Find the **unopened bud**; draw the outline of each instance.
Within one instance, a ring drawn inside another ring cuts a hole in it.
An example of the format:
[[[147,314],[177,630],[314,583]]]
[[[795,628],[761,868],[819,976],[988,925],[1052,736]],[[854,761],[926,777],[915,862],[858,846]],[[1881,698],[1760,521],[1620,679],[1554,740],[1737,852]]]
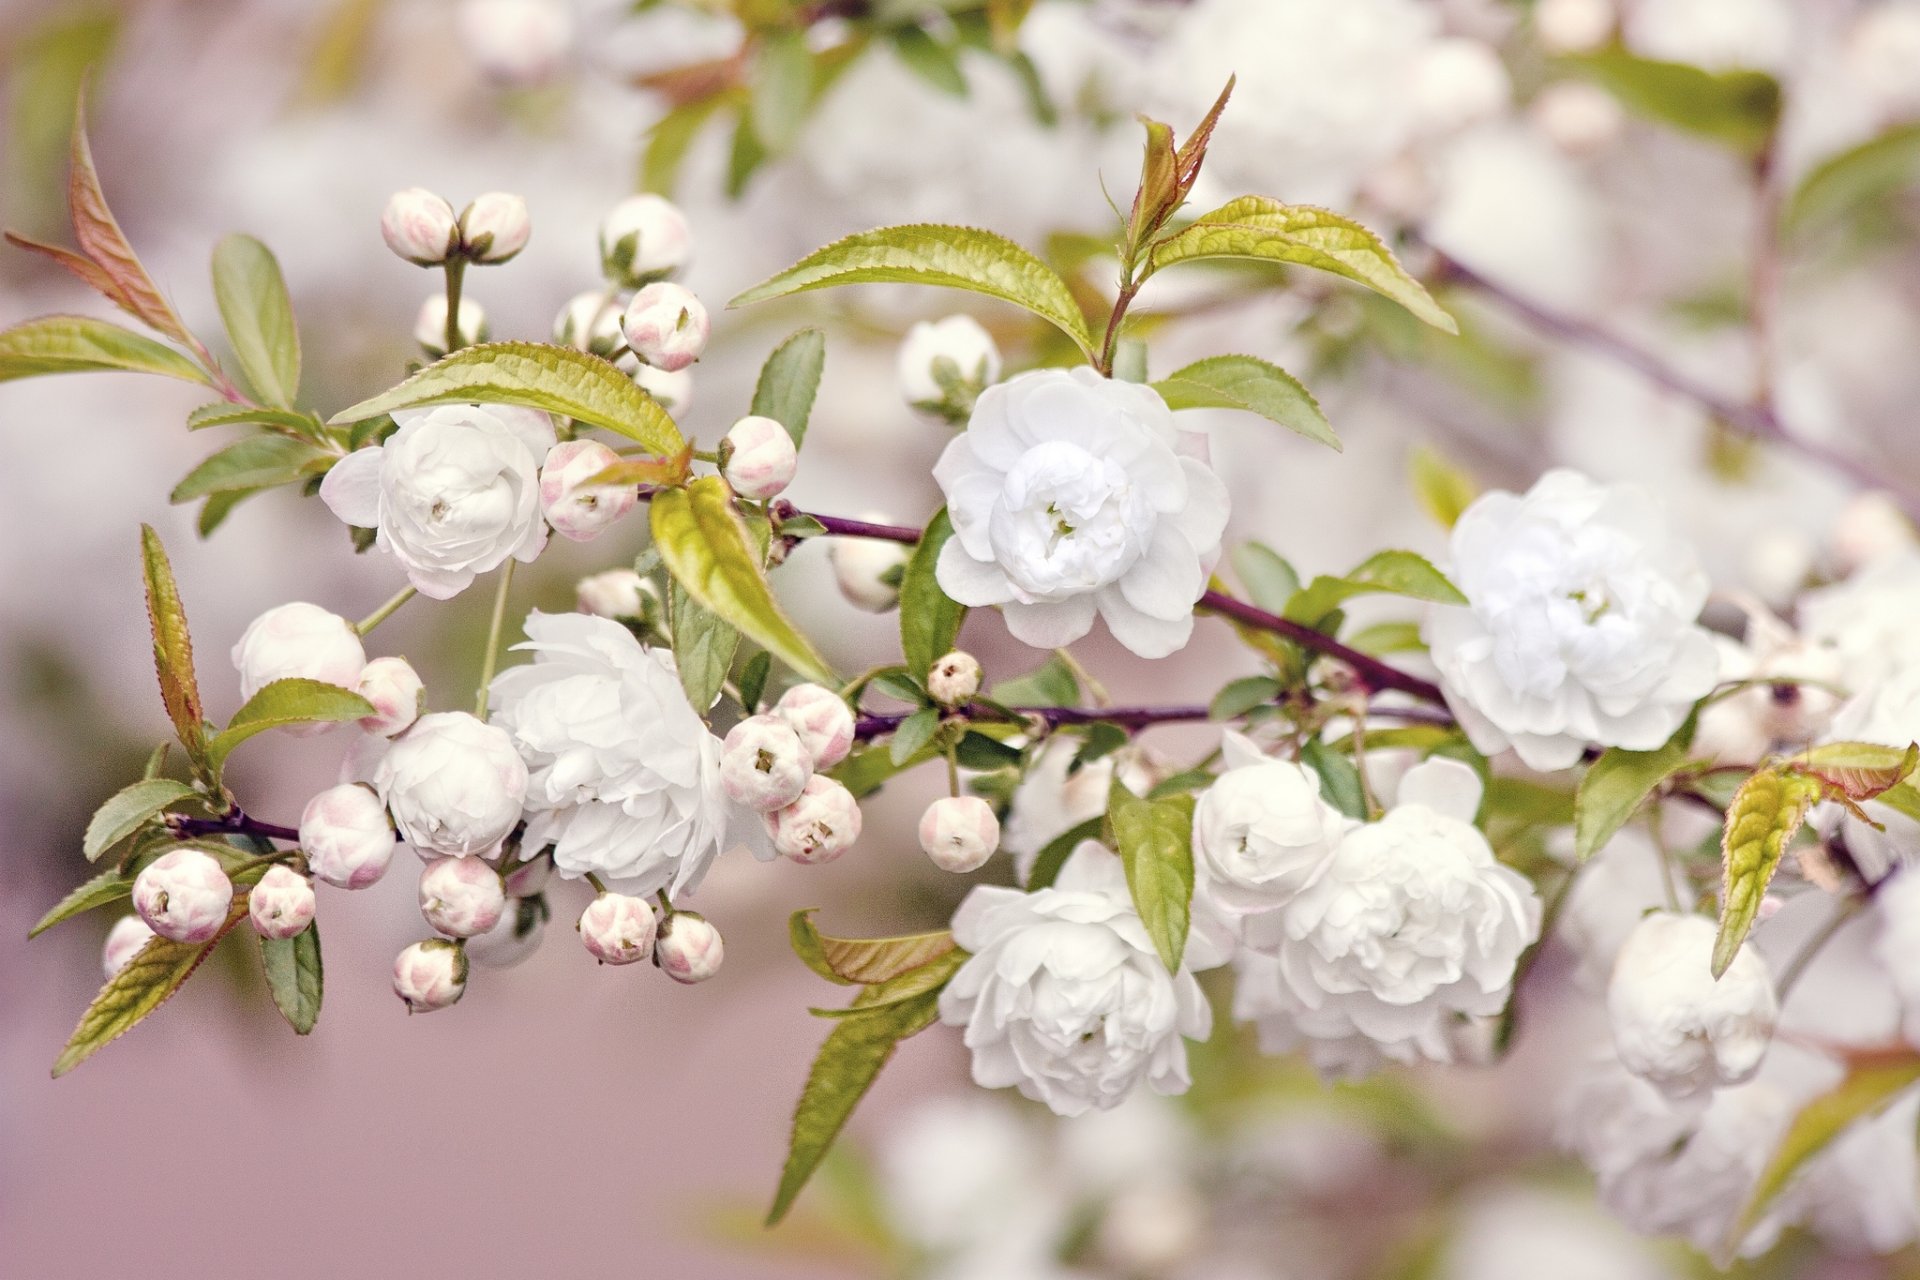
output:
[[[355,687],[356,692],[374,706],[375,713],[356,722],[367,733],[388,739],[402,732],[418,719],[424,705],[424,685],[418,674],[403,657],[381,657],[367,663]]]
[[[619,965],[630,964],[649,957],[655,945],[657,922],[653,907],[645,899],[617,893],[602,893],[586,908],[579,920],[578,927],[584,946],[601,963]]]
[[[719,971],[724,957],[723,940],[718,930],[702,916],[692,912],[676,911],[659,924],[654,956],[655,964],[675,981],[690,984],[706,981]]]
[[[605,445],[592,440],[575,440],[558,443],[547,453],[539,478],[540,500],[545,518],[555,531],[572,541],[589,541],[631,510],[637,501],[637,489],[632,485],[585,485],[586,480],[619,463],[619,457]]]
[[[422,188],[408,188],[391,196],[382,214],[381,227],[383,239],[395,254],[408,261],[423,266],[436,266],[445,262],[459,244],[458,223],[451,205],[443,198]]]
[[[284,866],[270,866],[249,894],[249,915],[253,930],[263,938],[281,940],[293,938],[307,929],[315,917],[316,901],[313,887],[308,878]]]
[[[893,608],[898,603],[900,583],[909,552],[903,545],[888,540],[853,537],[835,537],[830,542],[829,559],[838,587],[849,602],[868,612],[881,613]],[[862,519],[879,520],[883,517],[868,515]]]
[[[102,950],[102,967],[105,977],[110,979],[117,975],[155,935],[154,930],[137,914],[129,914],[118,920],[109,933]]]
[[[455,21],[462,46],[479,70],[490,79],[511,87],[531,88],[549,81],[562,66],[574,37],[573,15],[567,0],[462,0]]]
[[[504,263],[519,253],[529,241],[531,229],[530,216],[525,200],[514,193],[490,192],[477,197],[461,214],[459,224],[461,252],[473,262],[487,264]]]
[[[797,731],[783,718],[773,714],[760,714],[742,720],[727,733],[721,754],[720,775],[724,789],[733,801],[763,813],[784,807],[799,798],[813,772],[813,762]]]
[[[346,782],[315,795],[304,809],[299,826],[300,845],[312,873],[324,882],[348,889],[364,888],[378,881],[388,867],[397,844],[389,814],[370,786]]]
[[[413,336],[427,355],[437,359],[447,353],[446,338],[447,300],[444,294],[434,294],[424,301],[417,316]],[[485,311],[478,302],[469,297],[463,297],[460,302],[458,331],[455,336],[459,346],[464,347],[485,341],[488,333]]]
[[[828,769],[842,761],[850,752],[855,736],[855,719],[845,700],[831,690],[814,683],[804,683],[788,688],[771,711],[788,723],[798,735],[816,770]]]
[[[606,290],[592,290],[577,295],[569,301],[556,319],[554,329],[555,343],[609,359],[624,343],[621,327],[621,309],[616,300]]]
[[[668,372],[677,372],[694,363],[705,349],[710,330],[710,319],[705,307],[692,292],[673,282],[660,281],[643,287],[628,303],[622,315],[622,332],[631,351],[646,364]]]
[[[982,671],[980,664],[971,654],[956,649],[936,660],[929,670],[927,684],[928,692],[936,702],[949,707],[959,706],[967,702],[977,694],[981,685]]]
[[[576,602],[579,611],[594,616],[615,619],[647,619],[658,613],[658,589],[652,582],[631,569],[613,569],[580,579],[576,585]]]
[[[424,867],[419,884],[419,898],[422,915],[437,932],[455,938],[466,938],[491,930],[499,921],[506,907],[506,895],[497,870],[477,856],[435,858]]]
[[[267,685],[279,679],[303,678],[354,690],[367,664],[364,649],[352,623],[311,603],[293,602],[271,608],[253,619],[231,651],[231,659],[239,677],[241,698],[251,698]],[[332,725],[292,726],[309,732],[324,731]]]
[[[694,391],[694,381],[691,369],[669,371],[642,363],[631,373],[635,383],[671,414],[682,415],[691,407]]]
[[[175,848],[145,868],[136,878],[131,899],[140,916],[157,934],[177,942],[202,943],[218,936],[225,924],[233,896],[233,885],[215,858],[196,848]]]
[[[797,451],[791,435],[781,423],[768,417],[754,415],[741,418],[727,433],[721,446],[722,474],[736,494],[747,499],[762,500],[777,496],[792,482],[797,466]]]
[[[641,194],[622,200],[604,219],[599,234],[603,273],[617,287],[633,289],[670,277],[683,268],[692,255],[692,236],[685,216],[675,205],[656,194]]]
[[[856,799],[842,783],[817,773],[806,784],[797,800],[786,806],[762,816],[775,852],[802,864],[824,863],[836,859],[856,842],[862,827],[862,814]]]
[[[916,322],[902,341],[897,360],[897,374],[901,395],[909,405],[955,420],[963,420],[982,391],[1000,378],[1002,358],[991,335],[971,316],[959,314],[934,322]]]
[[[922,847],[932,861],[943,870],[958,873],[975,871],[988,860],[999,847],[1000,825],[990,805],[976,795],[939,798],[927,807],[920,822],[918,832]]]
[[[468,974],[468,962],[461,944],[442,938],[433,938],[411,944],[398,955],[394,969],[394,990],[412,1012],[430,1012],[451,1006],[462,997]]]

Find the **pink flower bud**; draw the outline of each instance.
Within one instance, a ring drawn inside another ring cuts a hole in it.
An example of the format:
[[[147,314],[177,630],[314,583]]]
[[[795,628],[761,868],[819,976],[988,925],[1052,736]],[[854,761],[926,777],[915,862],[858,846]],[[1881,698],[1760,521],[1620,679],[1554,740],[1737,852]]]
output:
[[[551,877],[553,869],[551,857],[544,853],[516,867],[504,877],[504,888],[509,899],[523,899],[538,895],[543,891]]]
[[[718,930],[702,916],[692,912],[676,911],[659,924],[657,941],[654,947],[654,961],[671,979],[686,984],[700,983],[712,977],[720,970],[724,955],[723,940]]]
[[[580,351],[608,358],[625,343],[621,328],[621,309],[609,291],[593,290],[581,293],[572,298],[556,319],[554,330],[554,342]]]
[[[670,202],[657,195],[645,194],[624,199],[606,216],[598,234],[604,275],[618,287],[633,289],[672,276],[686,264],[692,253],[692,238],[685,216]]]
[[[155,936],[154,930],[137,914],[129,914],[118,920],[109,933],[102,950],[102,969],[106,978],[111,979],[132,960],[135,955]]]
[[[818,684],[802,683],[789,688],[778,701],[772,711],[794,729],[808,753],[816,770],[828,769],[842,761],[850,751],[854,740],[855,722],[847,703],[834,692]]]
[[[177,942],[202,943],[219,935],[225,923],[233,896],[233,885],[215,858],[198,849],[176,848],[146,867],[136,878],[132,897],[137,912],[156,933]]]
[[[417,315],[412,335],[428,356],[436,358],[447,354],[446,339],[447,300],[444,294],[437,293],[425,299]],[[463,347],[485,341],[488,331],[486,315],[481,305],[471,297],[463,297],[460,302],[457,341]]]
[[[306,877],[282,865],[270,866],[249,894],[249,916],[252,927],[263,938],[282,940],[293,938],[308,928],[314,919],[316,902],[313,886]]]
[[[375,707],[375,713],[356,722],[367,733],[388,739],[404,731],[420,716],[424,703],[424,685],[418,674],[403,657],[380,657],[366,664],[356,685],[356,691]]]
[[[590,903],[580,918],[578,928],[585,948],[603,964],[626,965],[647,958],[653,951],[657,922],[653,908],[642,898],[613,893],[603,893]]]
[[[919,839],[924,850],[935,864],[944,870],[957,873],[970,873],[985,863],[999,847],[1000,825],[990,805],[976,795],[940,798],[927,807],[919,824]]]
[[[932,664],[928,674],[927,689],[935,701],[945,706],[953,707],[967,703],[978,693],[982,678],[982,670],[978,660],[966,652],[955,650],[941,657]]]
[[[614,569],[580,579],[576,586],[576,599],[578,611],[589,615],[613,619],[644,618],[658,613],[659,600],[658,591],[652,582],[631,569]]]
[[[812,760],[798,733],[783,717],[763,713],[741,721],[731,729],[724,740],[720,769],[721,781],[730,799],[762,813],[781,808],[798,799],[813,773]]]
[[[461,0],[454,24],[463,49],[485,76],[503,85],[532,89],[548,81],[560,70],[575,36],[571,6],[563,0]]]
[[[638,492],[632,484],[583,486],[583,482],[621,461],[609,447],[596,441],[576,440],[556,444],[547,454],[539,478],[540,503],[549,524],[564,537],[574,541],[588,541],[634,508]]]
[[[797,451],[791,436],[779,421],[761,416],[748,416],[739,420],[724,436],[723,452],[726,459],[722,473],[737,495],[760,501],[778,495],[792,482],[797,466]]]
[[[468,974],[468,964],[462,945],[442,938],[434,938],[412,944],[403,950],[396,959],[394,970],[394,990],[412,1012],[429,1012],[449,1007],[462,997]]]
[[[421,266],[436,266],[444,262],[458,245],[459,232],[454,211],[445,199],[423,188],[409,188],[391,195],[381,218],[381,233],[389,248],[400,257]]]
[[[665,281],[646,285],[626,305],[621,324],[629,348],[642,362],[668,372],[678,372],[695,362],[706,347],[711,322],[703,304],[692,292],[677,284]]]
[[[909,554],[907,547],[888,540],[848,537],[830,539],[829,562],[842,595],[856,607],[868,612],[884,613],[898,603],[900,578]],[[884,516],[868,513],[862,519],[885,520]]]
[[[249,699],[274,680],[304,678],[351,689],[356,688],[368,661],[354,626],[339,616],[310,603],[293,602],[270,609],[253,619],[231,651],[231,659],[240,677],[241,698]],[[285,731],[296,736],[310,736],[330,731],[332,723],[287,726]]]
[[[671,414],[684,415],[691,406],[694,389],[693,375],[690,369],[668,371],[645,364],[641,364],[631,372],[634,382]]]
[[[507,262],[524,248],[530,237],[530,215],[523,197],[510,193],[492,192],[477,197],[462,213],[459,222],[461,251],[475,263],[495,264]]]
[[[419,898],[422,914],[431,927],[441,934],[456,938],[465,938],[486,932],[497,925],[506,908],[506,896],[498,871],[477,856],[437,858],[426,865],[420,879]]]
[[[799,798],[791,804],[763,816],[775,852],[805,865],[835,860],[854,844],[860,833],[863,819],[857,802],[845,785],[818,773],[808,780]]]
[[[397,845],[393,826],[384,806],[369,786],[345,782],[315,795],[304,809],[299,826],[300,844],[312,873],[324,882],[348,889],[364,888],[376,882],[385,873]]]

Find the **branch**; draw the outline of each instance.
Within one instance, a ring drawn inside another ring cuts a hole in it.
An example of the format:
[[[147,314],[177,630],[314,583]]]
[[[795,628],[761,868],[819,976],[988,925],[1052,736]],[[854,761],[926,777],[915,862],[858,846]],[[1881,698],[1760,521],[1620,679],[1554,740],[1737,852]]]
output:
[[[299,840],[299,832],[295,829],[259,821],[240,811],[236,810],[226,816],[208,819],[176,816],[168,818],[167,826],[181,836],[236,834],[294,842]]]
[[[1089,708],[1046,706],[1004,708],[1012,718],[1025,721],[1041,720],[1051,727],[1105,723],[1136,730],[1157,724],[1187,722],[1204,722],[1210,718],[1209,707],[1202,705],[1174,705],[1160,707],[1148,706]],[[906,712],[862,715],[856,720],[855,737],[862,741],[892,732],[918,710]],[[977,711],[978,718],[1004,722],[1010,717],[997,708],[969,704],[956,710],[956,714],[967,716]]]

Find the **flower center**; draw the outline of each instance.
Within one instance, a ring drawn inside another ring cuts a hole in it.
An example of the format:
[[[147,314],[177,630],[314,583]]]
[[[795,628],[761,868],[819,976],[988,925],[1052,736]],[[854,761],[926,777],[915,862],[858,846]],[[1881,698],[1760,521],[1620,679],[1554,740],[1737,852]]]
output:
[[[1140,558],[1152,536],[1155,513],[1121,467],[1075,444],[1053,440],[1028,450],[1006,475],[988,527],[997,558],[1016,588],[1035,599],[1059,598],[1103,587],[1124,575]]]

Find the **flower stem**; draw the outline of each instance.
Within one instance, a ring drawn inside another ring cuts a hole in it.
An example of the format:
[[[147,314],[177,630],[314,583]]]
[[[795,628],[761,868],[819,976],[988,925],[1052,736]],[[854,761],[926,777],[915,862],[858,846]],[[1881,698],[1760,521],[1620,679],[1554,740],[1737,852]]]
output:
[[[411,586],[399,592],[354,626],[355,633],[363,637],[377,627],[417,594],[417,590]]]
[[[459,311],[462,298],[464,273],[468,262],[464,256],[457,255],[447,259],[444,265],[447,303],[447,313],[444,334],[445,353],[451,355],[463,345],[460,340]]]
[[[480,678],[476,694],[476,717],[484,720],[487,714],[489,699],[489,687],[495,671],[499,648],[503,634],[507,600],[517,562],[510,558],[504,564],[497,586],[492,609]]]

